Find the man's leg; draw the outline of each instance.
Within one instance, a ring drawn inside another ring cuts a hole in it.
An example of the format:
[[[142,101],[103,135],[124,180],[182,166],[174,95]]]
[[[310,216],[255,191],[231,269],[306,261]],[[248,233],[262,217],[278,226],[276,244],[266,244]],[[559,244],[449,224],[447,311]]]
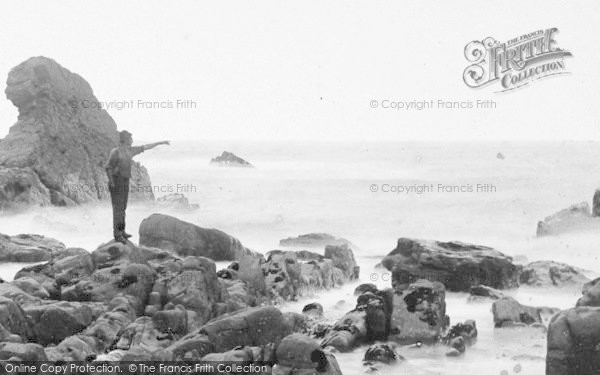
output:
[[[123,178],[123,192],[124,190],[123,199],[123,229],[122,233],[125,238],[130,238],[131,236],[132,235],[126,233],[125,229],[126,223],[126,212],[128,200],[129,190],[129,178]]]
[[[123,234],[125,229],[125,217],[126,195],[128,191],[128,185],[124,189],[124,179],[128,184],[128,179],[118,176],[114,176],[114,191],[113,210],[114,214],[113,218],[114,222],[114,234],[115,240],[123,242],[124,240]]]

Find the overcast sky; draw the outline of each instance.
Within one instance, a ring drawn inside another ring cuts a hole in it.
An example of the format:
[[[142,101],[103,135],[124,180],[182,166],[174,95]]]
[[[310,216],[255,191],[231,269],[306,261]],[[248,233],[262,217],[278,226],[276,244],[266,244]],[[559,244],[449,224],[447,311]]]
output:
[[[100,102],[134,100],[134,109],[108,110],[120,128],[132,131],[140,139],[350,140],[459,140],[600,139],[600,94],[600,2],[596,0],[568,2],[562,0],[515,2],[467,1],[210,1],[25,1],[0,2],[0,74],[4,85],[9,69],[32,56],[45,55],[88,80]],[[561,31],[556,37],[559,47],[570,50],[575,57],[565,60],[571,74],[540,80],[526,88],[505,93],[494,93],[498,87],[474,90],[463,84],[462,73],[468,64],[462,53],[467,42],[492,36],[503,42],[535,30],[556,27]],[[370,107],[371,100],[493,100],[498,104],[494,110],[439,110],[405,111]],[[196,109],[138,109],[138,100],[173,102],[186,99],[196,103]],[[0,102],[0,137],[16,122],[17,109],[2,95]]]

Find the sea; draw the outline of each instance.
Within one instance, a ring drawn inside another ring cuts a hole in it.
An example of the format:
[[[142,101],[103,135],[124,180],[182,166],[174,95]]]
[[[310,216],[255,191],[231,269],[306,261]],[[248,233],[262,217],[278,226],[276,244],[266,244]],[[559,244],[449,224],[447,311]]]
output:
[[[283,142],[173,141],[170,146],[161,146],[136,157],[149,171],[155,196],[180,192],[199,207],[195,210],[165,209],[149,203],[132,202],[127,212],[127,228],[136,243],[139,223],[152,213],[161,212],[204,227],[220,229],[236,237],[247,247],[263,253],[278,248],[281,239],[307,233],[322,232],[348,239],[358,247],[355,256],[361,268],[360,280],[336,289],[320,292],[280,306],[282,310],[300,312],[305,304],[318,301],[324,306],[326,319],[334,321],[355,306],[354,288],[361,283],[370,282],[389,288],[391,275],[376,264],[394,248],[399,237],[447,241],[454,240],[489,246],[524,261],[553,260],[583,268],[590,277],[596,277],[600,271],[599,251],[600,233],[590,231],[536,238],[537,222],[575,203],[591,202],[595,189],[600,187],[600,142],[537,142]],[[392,374],[545,374],[546,333],[540,328],[494,329],[490,301],[470,302],[466,293],[446,293],[447,311],[452,325],[470,318],[476,321],[479,333],[478,342],[459,358],[445,357],[446,347],[438,346],[416,348],[398,347],[397,352],[406,359],[379,371]],[[69,247],[81,247],[91,251],[112,238],[110,202],[69,208],[49,207],[34,208],[18,213],[0,212],[0,234],[34,233],[56,238]],[[567,308],[574,306],[581,293],[580,289],[523,288],[506,292],[523,304]],[[362,360],[365,350],[364,345],[349,353],[337,353],[336,357],[345,375],[366,373]],[[255,168],[218,167],[208,163],[225,149],[251,162]],[[0,277],[9,281],[24,264],[0,263]]]

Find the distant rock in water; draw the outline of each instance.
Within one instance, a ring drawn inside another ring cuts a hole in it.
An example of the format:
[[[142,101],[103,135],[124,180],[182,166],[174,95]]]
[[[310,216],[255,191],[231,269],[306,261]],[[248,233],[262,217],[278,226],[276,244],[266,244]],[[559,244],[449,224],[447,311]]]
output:
[[[458,242],[444,242],[404,238],[400,238],[397,243],[397,247],[382,260],[383,266],[392,272],[392,285],[396,288],[409,284],[419,279],[442,282],[449,291],[469,291],[472,286],[483,285],[499,289],[518,287],[518,277],[521,267],[512,263],[512,258],[490,247]]]
[[[240,167],[254,167],[249,162],[228,151],[224,151],[221,155],[211,159],[210,164],[215,165],[221,166]]]
[[[496,159],[504,160],[505,158],[505,157],[502,153],[498,152],[496,156],[498,158]]]
[[[19,110],[18,121],[10,128],[9,133],[0,143],[0,209],[15,208],[33,205],[48,205],[65,206],[108,199],[107,178],[103,167],[111,149],[117,146],[119,138],[116,123],[105,110],[98,108],[99,104],[89,84],[80,76],[64,68],[53,60],[43,57],[32,57],[11,70],[7,78],[6,96]],[[133,163],[131,187],[151,187],[147,170],[138,163]],[[130,199],[154,200],[151,189],[133,189]]]
[[[542,221],[538,222],[537,231],[537,237],[552,235],[557,235],[567,233],[586,231],[600,231],[600,218],[591,217],[592,216],[588,202],[582,202],[578,204],[575,204],[552,215],[547,217]]]
[[[190,204],[188,198],[184,194],[175,193],[171,194],[167,194],[156,199],[157,205],[163,208],[166,208],[182,210],[195,210],[199,208],[199,204]]]
[[[290,247],[317,248],[321,249],[328,245],[335,246],[346,244],[351,249],[358,250],[358,247],[345,238],[338,237],[325,233],[309,233],[280,240],[279,245],[285,247]]]

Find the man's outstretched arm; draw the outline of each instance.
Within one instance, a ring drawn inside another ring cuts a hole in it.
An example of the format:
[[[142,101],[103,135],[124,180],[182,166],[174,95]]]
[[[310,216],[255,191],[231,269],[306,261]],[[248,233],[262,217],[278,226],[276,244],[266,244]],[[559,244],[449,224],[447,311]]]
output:
[[[144,145],[142,146],[144,150],[148,150],[153,148],[159,145],[169,145],[170,143],[170,141],[160,141],[162,142],[157,142],[149,144]]]

